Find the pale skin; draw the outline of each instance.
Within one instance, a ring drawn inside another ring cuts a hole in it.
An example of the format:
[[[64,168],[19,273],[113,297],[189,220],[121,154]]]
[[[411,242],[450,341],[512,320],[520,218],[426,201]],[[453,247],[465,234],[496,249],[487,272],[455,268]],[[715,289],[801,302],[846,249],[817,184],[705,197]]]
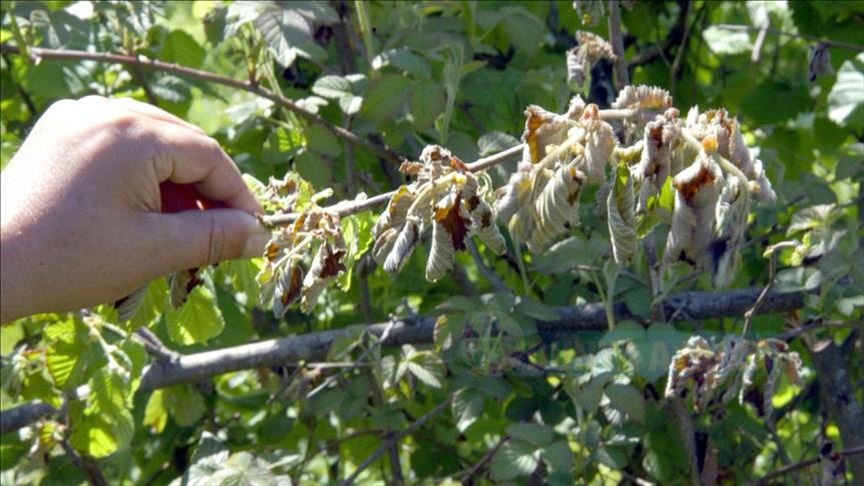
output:
[[[261,208],[247,188],[235,164],[216,142],[199,128],[153,106],[129,99],[109,99],[90,95],[82,99],[57,101],[44,113],[0,177],[0,264],[2,279],[0,318],[4,322],[40,312],[67,311],[115,301],[155,278],[176,270],[203,266],[223,260],[258,256],[268,240],[268,232],[259,225],[255,216]],[[193,210],[169,214],[161,213],[160,182],[192,184],[207,198],[225,204],[225,209]]]

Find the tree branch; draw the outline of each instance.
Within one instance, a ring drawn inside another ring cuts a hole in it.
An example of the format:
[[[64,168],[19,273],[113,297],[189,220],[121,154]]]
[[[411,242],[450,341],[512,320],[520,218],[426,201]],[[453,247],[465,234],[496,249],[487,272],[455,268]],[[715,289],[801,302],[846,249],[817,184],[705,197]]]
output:
[[[172,360],[151,362],[143,371],[139,390],[145,392],[180,384],[194,383],[218,375],[239,370],[281,365],[287,362],[323,360],[332,343],[339,338],[356,336],[363,331],[380,336],[392,325],[391,331],[380,345],[387,347],[396,347],[405,344],[432,344],[436,316],[421,316],[417,315],[377,324],[359,324],[344,328],[258,342],[221,349],[180,356]],[[761,287],[720,292],[687,292],[671,296],[661,303],[673,320],[702,320],[721,317],[740,317],[752,306],[761,292]],[[547,338],[570,336],[581,331],[603,331],[607,329],[606,311],[603,303],[590,303],[586,305],[556,308],[559,320],[537,322],[538,334]],[[39,402],[32,402],[8,409],[0,412],[0,435],[15,430],[56,412],[52,406]],[[804,308],[805,291],[782,293],[769,291],[757,313],[783,312]],[[612,306],[616,320],[634,319],[633,315],[622,301]],[[687,309],[686,313],[675,313],[675,309]],[[87,394],[82,392],[75,398],[80,399]]]
[[[785,466],[760,478],[755,484],[759,485],[776,484],[771,481],[798,470],[809,467],[819,462],[823,458],[819,457],[815,457]],[[837,453],[842,457],[846,458],[862,454],[864,454],[864,446],[860,446],[856,447],[851,447]],[[855,476],[856,480],[859,476]]]
[[[270,100],[279,105],[284,107],[309,122],[321,125],[336,136],[354,145],[362,147],[383,158],[398,164],[404,159],[399,154],[383,146],[376,144],[326,120],[318,115],[301,107],[291,100],[251,82],[238,80],[210,72],[147,58],[143,56],[133,56],[107,53],[72,50],[62,50],[28,47],[28,53],[34,62],[44,59],[57,60],[87,60],[123,64],[138,68],[144,68],[167,72],[176,75],[223,85],[249,92]],[[1,44],[0,49],[3,53],[21,54],[19,47],[6,44]]]
[[[390,191],[361,200],[343,201],[326,208],[327,211],[335,214],[341,217],[358,213],[386,203],[396,191]],[[478,160],[467,165],[471,172],[478,172],[498,164],[509,160],[522,153],[523,143],[503,151]],[[299,212],[266,216],[262,218],[264,223],[270,225],[283,225],[292,224],[300,216]]]
[[[762,30],[780,36],[803,39],[825,43],[835,47],[839,47],[859,51],[864,51],[864,45],[855,44],[831,40],[825,40],[821,37],[802,34],[795,34],[783,31],[775,28],[760,26],[725,24],[720,24],[713,27],[726,30],[744,32],[754,31],[758,32]]]
[[[405,429],[387,439],[382,445],[357,467],[355,471],[342,483],[343,486],[352,485],[360,474],[373,463],[390,448],[398,444],[400,440],[409,435],[421,427],[433,417],[444,411],[450,404],[453,398],[451,394],[441,403],[421,417]]]
[[[85,475],[86,475],[90,484],[94,486],[106,486],[109,484],[96,461],[89,457],[83,457],[76,452],[74,448],[69,444],[68,440],[65,439],[59,442],[65,453],[76,468]]]
[[[861,433],[864,428],[864,407],[857,401],[855,388],[844,359],[843,348],[836,345],[830,339],[826,341],[817,341],[808,343],[810,354],[818,379],[822,401],[832,420],[836,422],[845,448],[864,448],[864,437]],[[864,479],[864,456],[859,456],[851,458],[848,465],[854,477],[859,480]]]
[[[505,435],[499,440],[497,444],[487,451],[487,453],[474,465],[463,474],[459,480],[464,485],[472,484],[475,477],[486,468],[487,464],[491,461],[497,451],[507,442],[512,438],[508,435]]]

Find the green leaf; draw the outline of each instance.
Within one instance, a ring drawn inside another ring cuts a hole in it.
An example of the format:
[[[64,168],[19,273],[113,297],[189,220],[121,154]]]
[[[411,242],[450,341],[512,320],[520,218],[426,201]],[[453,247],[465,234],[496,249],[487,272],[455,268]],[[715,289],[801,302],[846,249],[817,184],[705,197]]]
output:
[[[532,13],[523,7],[517,6],[509,6],[502,9],[505,15],[503,19],[503,26],[510,41],[517,50],[528,56],[533,56],[542,47],[545,38],[548,33],[548,29],[544,23]]]
[[[169,388],[165,390],[164,401],[171,416],[180,426],[190,426],[196,424],[203,416],[206,411],[206,406],[204,402],[204,397],[190,385],[180,385]]]
[[[375,218],[371,211],[364,211],[364,212],[344,217],[341,220],[342,233],[347,247],[347,253],[344,258],[343,262],[348,270],[340,275],[338,279],[338,284],[341,290],[346,292],[350,289],[353,272],[357,258],[366,252],[373,239],[373,230]]]
[[[104,457],[129,446],[134,433],[134,422],[130,411],[135,388],[128,373],[110,364],[96,371],[89,381],[90,389],[85,408],[78,404],[73,408],[72,418],[73,427],[71,442],[76,449],[96,457]]]
[[[160,389],[153,392],[148,399],[145,409],[142,425],[146,427],[150,427],[152,433],[159,434],[164,430],[167,423],[168,415],[165,400],[165,390]]]
[[[30,21],[33,28],[41,33],[48,47],[54,48],[67,47],[71,43],[79,44],[85,40],[88,29],[86,22],[62,10],[47,11],[40,9],[35,9],[30,12]]]
[[[277,62],[284,67],[290,66],[298,55],[307,58],[320,61],[326,58],[326,52],[322,47],[315,43],[312,22],[300,6],[296,4],[287,3],[283,5],[264,3],[259,11],[259,16],[254,20],[254,24],[261,34],[268,49],[273,55]]]
[[[165,44],[161,52],[160,58],[165,61],[174,63],[193,68],[199,68],[203,64],[206,54],[204,48],[199,45],[192,36],[182,30],[173,30],[166,39]]]
[[[594,413],[596,410],[602,398],[604,387],[613,376],[610,372],[601,377],[593,379],[587,383],[580,386],[574,381],[569,383],[565,386],[565,390],[575,406],[581,408],[587,413]]]
[[[805,85],[801,84],[791,84],[785,81],[769,80],[761,83],[749,92],[742,101],[741,106],[742,111],[747,114],[753,123],[763,125],[782,122],[794,117],[799,113],[812,108],[813,103]]]
[[[327,157],[336,158],[342,154],[342,144],[338,138],[331,132],[319,124],[311,124],[305,128],[304,132],[307,142],[307,148]]]
[[[266,462],[257,458],[248,452],[243,451],[231,455],[226,461],[217,455],[210,456],[192,465],[188,472],[188,484],[197,485],[208,485],[212,484],[236,486],[252,486],[274,484],[281,484],[284,478],[279,482],[270,470]]]
[[[225,325],[221,312],[216,304],[215,299],[210,289],[205,285],[198,285],[190,294],[186,302],[178,309],[170,309],[166,314],[166,323],[171,339],[178,344],[189,345],[203,342],[220,334]]]
[[[372,80],[363,98],[360,113],[376,121],[384,121],[393,119],[400,113],[410,92],[410,83],[408,79],[402,76],[386,74]]]
[[[246,302],[246,306],[253,306],[259,302],[261,289],[256,277],[264,267],[264,258],[253,258],[255,259],[235,260],[231,260],[220,263],[218,270],[224,274],[230,281],[235,291],[245,293],[247,297]]]
[[[350,81],[344,77],[336,75],[326,75],[317,79],[314,83],[311,89],[313,93],[324,98],[333,99],[338,100],[344,96],[352,94],[351,85]]]
[[[470,388],[462,388],[455,393],[452,404],[453,412],[457,420],[457,429],[462,433],[481,416],[484,404],[484,397],[482,393],[474,387]]]
[[[134,434],[134,424],[132,416],[128,409],[116,409],[110,413],[91,414],[73,421],[74,425],[70,441],[73,446],[78,450],[97,458],[105,457],[129,446]]]
[[[13,468],[17,465],[19,460],[26,455],[29,449],[29,444],[17,441],[15,443],[10,440],[8,444],[5,440],[0,446],[0,471],[5,471]]]
[[[499,481],[509,481],[521,477],[527,476],[534,472],[538,465],[539,461],[537,451],[534,445],[523,441],[513,440],[501,447],[495,454],[492,459],[490,466],[491,475],[492,479]]]
[[[110,413],[117,409],[125,409],[131,405],[131,397],[132,387],[128,378],[121,370],[113,368],[110,365],[97,370],[89,380],[90,388],[90,394],[87,400],[87,409],[88,413]]]
[[[836,206],[832,204],[824,204],[822,205],[816,205],[803,208],[794,213],[786,233],[788,236],[798,232],[815,229],[828,229],[836,218],[838,213],[835,209]]]
[[[516,138],[509,134],[497,131],[493,131],[484,134],[477,140],[477,144],[479,151],[479,155],[484,157],[493,154],[497,153],[521,143]]]
[[[208,457],[216,455],[223,461],[228,459],[229,455],[229,450],[223,439],[206,430],[201,433],[201,437],[197,444],[190,460],[190,462],[194,464]]]
[[[146,291],[137,311],[129,321],[129,328],[135,330],[141,327],[149,327],[159,319],[168,305],[168,288],[167,281],[163,276],[149,283]]]
[[[746,32],[734,31],[715,26],[711,26],[704,30],[702,34],[704,39],[708,46],[714,53],[723,55],[744,53],[752,50],[752,44],[749,36]]]
[[[545,447],[551,443],[553,438],[553,431],[550,427],[534,423],[526,422],[521,423],[514,423],[507,427],[507,432],[514,440],[523,441],[536,446],[540,448]]]
[[[172,103],[178,104],[190,99],[191,93],[189,85],[186,81],[179,77],[167,74],[162,74],[156,78],[155,82],[151,83],[150,88],[154,95],[160,99]]]
[[[645,402],[642,393],[633,386],[613,383],[607,386],[605,390],[605,394],[610,401],[611,407],[626,414],[632,419],[642,424],[645,420]]]
[[[332,170],[329,163],[319,155],[311,151],[304,151],[294,160],[294,167],[298,174],[304,179],[308,181],[315,187],[326,187],[332,179]]]
[[[855,296],[837,299],[835,306],[840,313],[846,317],[850,317],[853,313],[856,307],[864,307],[864,294]]]
[[[425,351],[413,352],[408,358],[406,365],[409,372],[426,385],[435,388],[442,388],[441,380],[444,375],[444,371],[443,364],[438,356],[432,353]]]
[[[516,311],[527,316],[540,321],[555,321],[561,318],[555,307],[550,306],[526,296],[517,297],[517,303],[515,307]]]
[[[561,440],[555,442],[545,449],[543,453],[543,459],[550,465],[550,470],[569,473],[573,465],[574,459],[573,451],[570,448],[566,440]]]
[[[63,390],[71,390],[83,384],[87,378],[87,369],[94,359],[87,330],[80,320],[69,315],[63,320],[52,324],[45,327],[45,334],[49,341],[45,355],[46,367],[57,388]]]
[[[70,390],[82,383],[84,369],[86,368],[89,361],[89,354],[84,352],[87,348],[84,343],[78,342],[71,343],[63,341],[59,341],[50,345],[46,351],[46,366],[56,386],[60,389]],[[73,380],[73,374],[76,376]]]
[[[837,79],[828,96],[828,115],[831,120],[840,125],[859,129],[864,127],[864,53],[859,53],[855,58],[845,61],[838,72]]]
[[[406,48],[402,47],[385,51],[374,57],[371,63],[373,69],[380,70],[386,67],[391,66],[395,67],[416,78],[428,78],[431,74],[431,69],[429,65],[423,57],[418,55]]]
[[[408,100],[409,109],[415,126],[415,130],[422,130],[432,125],[435,120],[440,114],[444,112],[446,105],[446,96],[439,84],[433,81],[421,81],[414,84],[411,90]]]

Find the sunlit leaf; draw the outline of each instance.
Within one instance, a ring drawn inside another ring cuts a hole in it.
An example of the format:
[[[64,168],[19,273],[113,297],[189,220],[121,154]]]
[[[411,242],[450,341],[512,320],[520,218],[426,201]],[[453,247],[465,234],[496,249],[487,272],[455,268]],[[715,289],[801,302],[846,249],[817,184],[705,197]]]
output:
[[[212,292],[204,284],[193,289],[185,303],[178,309],[169,309],[166,315],[166,324],[172,340],[178,344],[187,345],[203,342],[221,333],[225,325],[221,312],[216,304]]]

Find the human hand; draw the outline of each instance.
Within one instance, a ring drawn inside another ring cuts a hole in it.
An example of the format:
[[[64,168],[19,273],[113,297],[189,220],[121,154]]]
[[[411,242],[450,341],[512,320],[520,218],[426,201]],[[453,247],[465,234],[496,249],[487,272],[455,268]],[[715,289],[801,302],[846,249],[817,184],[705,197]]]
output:
[[[2,322],[38,312],[71,310],[116,300],[155,278],[173,271],[202,266],[226,259],[258,256],[270,236],[253,217],[261,208],[244,183],[237,168],[216,141],[195,126],[153,106],[129,99],[109,99],[90,95],[79,100],[63,100],[52,105],[40,119],[0,177],[0,214],[2,261]],[[192,186],[217,209],[163,213],[163,201],[190,196]]]

